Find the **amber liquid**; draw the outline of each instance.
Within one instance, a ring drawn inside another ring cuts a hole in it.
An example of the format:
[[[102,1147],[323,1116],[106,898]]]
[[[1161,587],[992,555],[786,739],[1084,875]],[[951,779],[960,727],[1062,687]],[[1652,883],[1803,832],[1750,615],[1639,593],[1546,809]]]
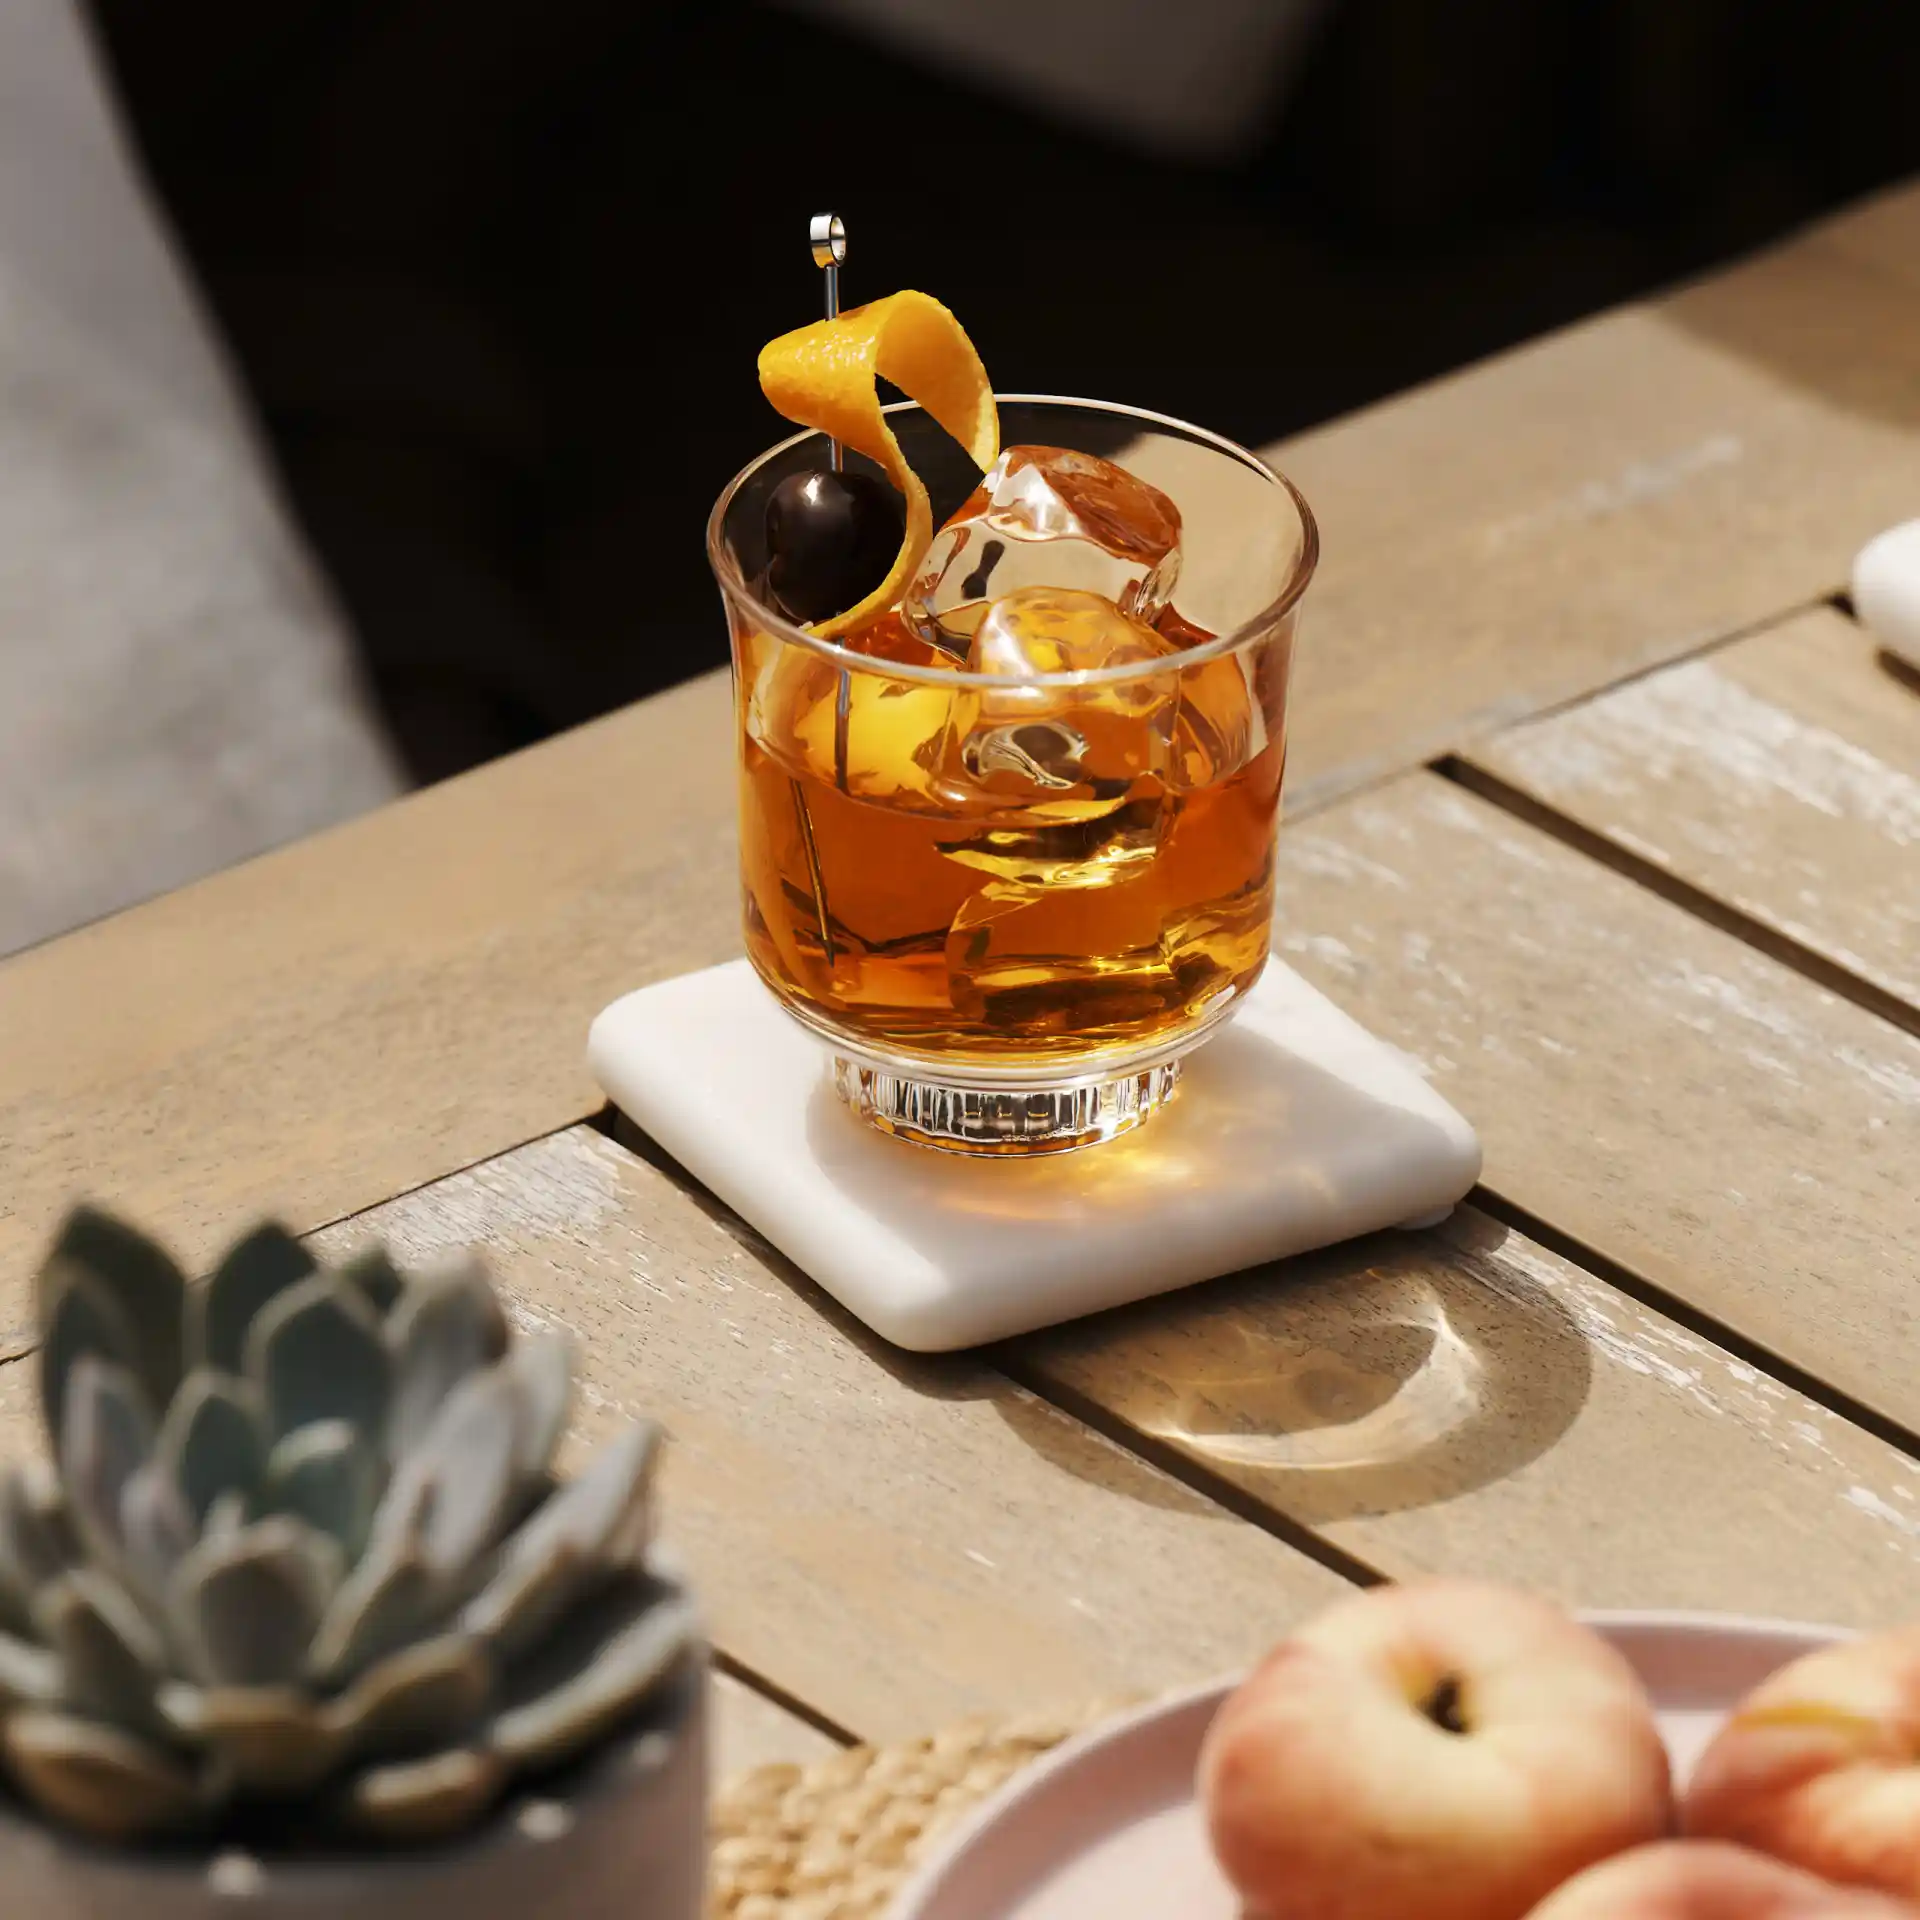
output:
[[[1166,670],[1120,688],[978,693],[892,677],[887,659],[950,665],[888,619],[857,639],[876,671],[846,671],[812,652],[752,631],[736,632],[745,938],[756,970],[795,1011],[833,1032],[889,1052],[1035,1061],[1138,1053],[1208,1024],[1256,980],[1268,952],[1274,837],[1283,766],[1288,631],[1201,666],[1182,666],[1182,632],[1169,634]]]

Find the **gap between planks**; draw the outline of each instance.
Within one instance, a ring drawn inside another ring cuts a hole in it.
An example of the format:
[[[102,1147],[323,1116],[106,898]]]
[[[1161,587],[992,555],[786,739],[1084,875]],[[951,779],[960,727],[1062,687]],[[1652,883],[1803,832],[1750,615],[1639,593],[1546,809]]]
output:
[[[980,1362],[1031,1394],[1216,1505],[1352,1583],[1361,1586],[1379,1585],[1386,1576],[1377,1568],[1251,1496],[1178,1449],[1158,1442],[1096,1403],[1053,1382],[1025,1365],[1010,1342],[973,1349]],[[613,1143],[640,1159],[666,1179],[747,1252],[788,1281],[811,1287],[817,1284],[629,1118],[616,1110]]]
[[[1714,634],[1698,645],[1510,723],[1474,734],[1428,762],[1428,770],[1484,800],[1513,819],[1631,881],[1689,914],[1901,1031],[1920,1036],[1920,1007],[1782,928],[1632,848],[1473,757],[1476,750],[1509,735],[1532,733],[1578,709],[1603,706],[1637,683],[1654,680],[1685,665],[1737,652],[1741,644],[1790,626],[1824,607],[1852,622],[1850,597],[1843,593],[1812,601],[1730,632]],[[1920,693],[1920,675],[1883,651],[1879,657],[1909,689]]]
[[[1909,1430],[1674,1295],[1642,1275],[1489,1188],[1478,1186],[1459,1204],[1481,1212],[1529,1238],[1611,1289],[1663,1316],[1907,1457],[1920,1463],[1920,1433]],[[1379,1585],[1387,1577],[1381,1570],[1268,1505],[1174,1445],[1159,1440],[1025,1360],[1012,1342],[977,1349],[980,1359],[1026,1390],[1214,1503],[1359,1586]],[[714,1194],[626,1115],[613,1108],[612,1140],[669,1180],[747,1251],[790,1279],[799,1272],[790,1260]]]
[[[575,1117],[400,1189],[395,1194],[300,1228],[295,1236],[303,1240],[350,1224],[389,1205],[481,1167],[542,1140],[551,1139],[579,1125],[588,1125],[612,1137],[617,1110],[605,1104],[596,1110]],[[8,1339],[0,1348],[0,1368],[31,1358],[42,1344],[36,1334],[25,1334]],[[190,1279],[201,1279],[207,1276],[190,1272]]]
[[[1672,1321],[1723,1352],[1912,1459],[1920,1462],[1920,1436],[1687,1302],[1619,1260],[1604,1253],[1491,1188],[1477,1185],[1461,1205],[1474,1208],[1530,1239],[1617,1292]]]
[[[1866,1012],[1902,1030],[1920,1036],[1920,1009],[1740,908],[1580,822],[1486,768],[1451,753],[1430,764],[1430,771],[1493,805],[1514,820],[1559,842],[1570,850],[1613,871]]]
[[[1825,597],[1795,603],[1756,621],[1704,631],[1693,640],[1656,655],[1600,684],[1506,718],[1455,726],[1430,756],[1413,761],[1386,755],[1364,770],[1348,769],[1337,774],[1309,777],[1284,792],[1282,826],[1312,817],[1374,794],[1405,776],[1417,764],[1435,772],[1481,743],[1509,731],[1542,721],[1654,676],[1668,668],[1708,656],[1822,606],[1838,604]]]
[[[862,1744],[858,1735],[719,1646],[709,1650],[713,1675],[731,1682],[742,1692],[749,1694],[772,1714],[796,1722],[806,1730],[806,1735],[841,1749]]]
[[[1477,1187],[1462,1201],[1530,1238],[1606,1286],[1660,1314],[1911,1459],[1920,1461],[1920,1434],[1909,1431],[1674,1296],[1636,1272],[1486,1188]],[[980,1358],[1021,1387],[1231,1513],[1357,1585],[1379,1585],[1388,1575],[1252,1494],[1176,1446],[1160,1440],[1026,1360],[1012,1342],[978,1349]],[[790,1278],[796,1271],[791,1262],[627,1117],[616,1110],[612,1138],[673,1183],[750,1253]]]

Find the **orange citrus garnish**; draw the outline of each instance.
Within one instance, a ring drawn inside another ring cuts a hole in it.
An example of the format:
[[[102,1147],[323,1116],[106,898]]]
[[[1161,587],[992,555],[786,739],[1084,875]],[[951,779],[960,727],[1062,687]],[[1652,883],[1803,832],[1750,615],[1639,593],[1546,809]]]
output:
[[[926,488],[908,464],[882,411],[876,380],[885,378],[919,404],[986,470],[999,455],[998,416],[986,370],[958,320],[941,302],[908,289],[780,336],[764,347],[757,362],[762,389],[777,411],[797,424],[815,429],[877,461],[907,501],[906,528],[902,546],[886,578],[864,600],[810,629],[826,638],[845,632],[894,604],[932,540],[931,506]]]

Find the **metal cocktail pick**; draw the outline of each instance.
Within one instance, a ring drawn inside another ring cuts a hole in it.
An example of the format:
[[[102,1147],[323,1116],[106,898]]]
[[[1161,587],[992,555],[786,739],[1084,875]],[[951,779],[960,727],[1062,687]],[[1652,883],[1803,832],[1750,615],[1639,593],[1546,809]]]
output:
[[[837,214],[826,212],[814,215],[810,222],[810,240],[813,262],[823,271],[825,315],[830,321],[840,316],[839,272],[847,251],[845,224]],[[835,719],[835,782],[842,792],[848,791],[848,737],[850,720],[851,682],[849,673],[843,668],[838,677]],[[815,869],[816,902],[821,908],[821,930],[831,966],[833,949],[824,914],[824,898]],[[844,471],[845,452],[838,440],[830,440],[831,468],[836,473]],[[803,813],[803,830],[807,833],[810,867],[815,861],[809,824]]]
[[[827,212],[814,215],[810,222],[810,243],[814,264],[823,270],[825,287],[825,317],[830,320],[837,318],[840,312],[839,291],[839,272],[847,251],[845,226],[839,215]],[[838,441],[831,441],[831,465],[834,472],[844,471],[844,449]]]

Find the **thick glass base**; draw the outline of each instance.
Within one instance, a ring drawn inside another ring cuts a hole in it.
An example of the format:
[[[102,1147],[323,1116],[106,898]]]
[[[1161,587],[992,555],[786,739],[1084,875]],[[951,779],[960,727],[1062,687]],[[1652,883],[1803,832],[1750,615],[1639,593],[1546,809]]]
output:
[[[1053,1088],[968,1086],[947,1080],[914,1077],[837,1055],[834,1061],[835,1089],[858,1116],[885,1132],[914,1143],[960,1154],[1009,1156],[1060,1153],[1094,1145],[1132,1131],[1166,1104],[1175,1090],[1182,1066],[1177,1058],[1103,1078]]]

